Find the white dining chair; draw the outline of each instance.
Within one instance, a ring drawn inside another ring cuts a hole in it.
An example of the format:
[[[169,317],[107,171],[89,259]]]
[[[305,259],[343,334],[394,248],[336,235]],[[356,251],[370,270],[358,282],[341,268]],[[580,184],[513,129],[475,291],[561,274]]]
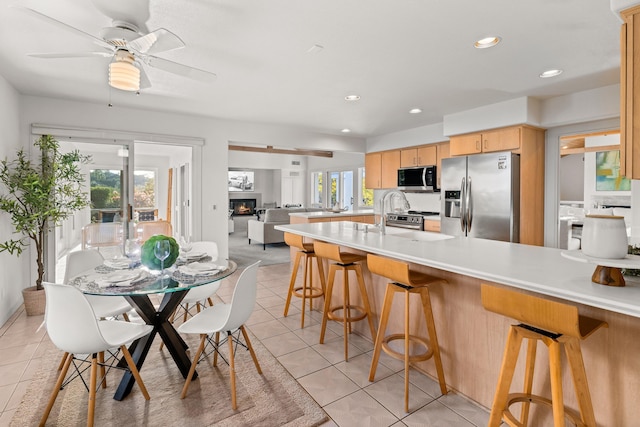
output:
[[[66,267],[64,279],[63,283],[68,284],[72,278],[83,272],[93,269],[103,264],[104,259],[100,252],[96,250],[81,250],[72,252],[67,255]],[[132,308],[125,298],[120,296],[111,296],[85,295],[91,305],[98,318],[102,319],[116,317],[122,315],[125,320],[130,321],[127,314]]]
[[[75,355],[90,355],[91,362],[87,419],[87,426],[93,426],[94,421],[96,389],[99,383],[105,386],[104,352],[116,348],[112,361],[117,359],[121,352],[145,399],[150,400],[149,395],[132,358],[125,345],[152,332],[154,326],[113,320],[100,321],[83,293],[75,287],[61,284],[44,283],[46,298],[45,319],[47,332],[52,343],[58,348],[68,354],[53,390],[47,406],[39,424],[45,424],[69,369],[71,362],[75,359]],[[99,359],[101,379],[98,384],[98,372]]]
[[[196,312],[200,313],[201,309],[206,307],[206,302],[208,302],[209,306],[213,306],[213,302],[211,296],[220,288],[221,280],[192,288],[188,290],[187,294],[181,302],[180,307],[183,311],[183,323],[191,314],[190,310],[195,304]],[[205,254],[212,259],[212,263],[216,261],[218,257],[218,247],[216,243],[211,241],[200,241],[192,243],[190,253],[200,253]],[[176,312],[170,320],[173,322]]]
[[[237,410],[234,351],[234,346],[240,345],[248,349],[259,374],[263,374],[260,366],[244,326],[254,309],[257,291],[257,271],[260,261],[245,268],[239,277],[230,303],[220,303],[197,314],[179,327],[177,332],[185,334],[200,334],[200,344],[193,358],[190,370],[182,390],[181,399],[185,398],[192,378],[200,358],[204,351],[207,344],[212,345],[215,351],[213,365],[217,367],[217,358],[220,347],[226,339],[228,343],[232,404],[232,408]],[[220,332],[226,333],[226,337],[220,343]],[[240,340],[240,332],[244,336],[245,345]]]

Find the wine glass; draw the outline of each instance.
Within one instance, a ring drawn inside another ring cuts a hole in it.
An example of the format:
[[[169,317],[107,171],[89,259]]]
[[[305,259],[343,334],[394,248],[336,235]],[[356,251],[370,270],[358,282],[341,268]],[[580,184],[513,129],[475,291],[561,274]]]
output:
[[[180,249],[182,252],[184,257],[186,258],[188,253],[192,250],[192,245],[191,240],[189,236],[181,236],[180,239]]]
[[[170,244],[169,240],[160,240],[155,243],[154,251],[155,257],[161,261],[161,275],[164,275],[164,260],[169,256],[170,252]]]

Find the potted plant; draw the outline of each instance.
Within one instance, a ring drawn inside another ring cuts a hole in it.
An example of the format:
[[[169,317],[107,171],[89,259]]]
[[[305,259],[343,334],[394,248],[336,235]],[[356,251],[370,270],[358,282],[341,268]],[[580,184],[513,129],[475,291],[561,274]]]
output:
[[[16,158],[10,161],[6,159],[0,162],[0,181],[4,188],[0,190],[0,211],[5,212],[9,215],[15,234],[22,234],[18,239],[11,238],[0,244],[0,253],[5,251],[19,256],[31,242],[36,250],[37,277],[35,285],[23,290],[23,294],[27,315],[44,314],[44,291],[42,282],[45,275],[44,260],[46,235],[76,211],[89,205],[89,199],[83,189],[84,178],[80,165],[89,162],[90,156],[81,155],[77,150],[67,153],[62,153],[59,148],[59,144],[51,135],[43,135],[33,144],[39,152],[38,161],[32,160],[24,149],[18,150]]]

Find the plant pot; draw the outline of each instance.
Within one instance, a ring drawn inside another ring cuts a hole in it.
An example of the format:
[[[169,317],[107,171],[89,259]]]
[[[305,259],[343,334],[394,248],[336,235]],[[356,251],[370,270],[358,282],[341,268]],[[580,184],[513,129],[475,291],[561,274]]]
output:
[[[25,309],[27,316],[43,315],[45,311],[45,293],[44,289],[38,291],[35,286],[21,290],[23,297]]]

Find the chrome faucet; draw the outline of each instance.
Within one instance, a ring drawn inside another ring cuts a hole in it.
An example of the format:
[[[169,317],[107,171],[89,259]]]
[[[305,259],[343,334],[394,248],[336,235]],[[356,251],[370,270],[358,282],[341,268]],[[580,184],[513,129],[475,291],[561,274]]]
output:
[[[405,193],[398,190],[393,189],[385,192],[380,200],[380,234],[382,235],[386,234],[385,215],[386,217],[385,210],[385,203],[387,199],[393,196],[400,196],[404,203],[404,209],[407,210],[411,207],[406,197]]]

